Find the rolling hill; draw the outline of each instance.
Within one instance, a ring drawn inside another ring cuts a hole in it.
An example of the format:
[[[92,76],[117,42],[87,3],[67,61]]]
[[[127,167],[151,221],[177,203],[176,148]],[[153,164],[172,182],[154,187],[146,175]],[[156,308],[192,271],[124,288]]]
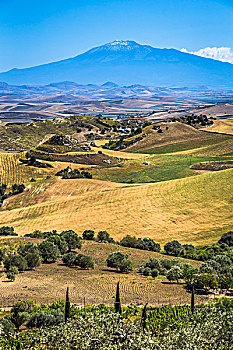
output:
[[[0,74],[0,81],[12,84],[47,84],[65,81],[72,81],[79,84],[102,84],[109,81],[124,85],[135,84],[158,86],[200,86],[202,85],[216,87],[233,87],[232,77],[233,73],[233,65],[231,64],[201,57],[186,53],[173,49],[162,49],[156,48],[146,45],[141,45],[133,41],[115,41],[92,49],[75,57],[56,62],[51,63],[24,69],[14,69]]]
[[[211,242],[220,236],[222,232],[232,229],[232,217],[233,169],[170,181],[151,184],[128,185],[96,180],[63,180],[52,177],[46,181],[33,184],[30,191],[11,199],[8,205],[0,211],[0,221],[2,225],[12,225],[20,235],[31,232],[36,229],[47,230],[56,229],[60,231],[66,229],[73,229],[80,233],[86,229],[103,230],[109,231],[114,238],[118,239],[127,234],[134,234],[141,237],[150,237],[161,243],[174,239],[178,239],[182,242],[197,244]]]

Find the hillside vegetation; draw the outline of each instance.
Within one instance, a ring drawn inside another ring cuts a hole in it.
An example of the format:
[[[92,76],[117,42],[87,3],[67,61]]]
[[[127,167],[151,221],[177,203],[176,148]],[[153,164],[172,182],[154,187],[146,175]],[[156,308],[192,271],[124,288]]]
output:
[[[151,127],[149,128],[147,137],[140,141],[127,148],[127,151],[135,152],[150,153],[158,153],[160,154],[187,150],[207,146],[218,144],[227,140],[230,140],[233,144],[233,137],[229,135],[213,134],[198,130],[188,125],[178,122],[172,123],[160,123],[160,128],[163,132],[159,132]]]

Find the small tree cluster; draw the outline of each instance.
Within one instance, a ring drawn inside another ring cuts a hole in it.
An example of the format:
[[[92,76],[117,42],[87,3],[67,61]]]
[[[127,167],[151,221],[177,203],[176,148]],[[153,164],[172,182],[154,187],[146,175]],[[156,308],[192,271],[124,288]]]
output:
[[[127,254],[123,254],[122,252],[118,251],[119,252],[114,252],[109,255],[106,262],[108,267],[114,268],[119,271],[122,272],[128,273],[128,272],[133,270],[133,261],[129,259]]]
[[[83,269],[93,269],[94,267],[94,262],[91,256],[86,255],[82,254],[77,254],[73,252],[68,252],[70,253],[65,254],[62,259],[64,264],[69,267],[76,266],[77,266]]]
[[[153,240],[149,238],[143,238],[143,239],[135,237],[135,236],[128,235],[124,237],[123,237],[119,244],[126,247],[136,248],[139,249],[152,251],[156,252],[160,252],[161,248],[159,243],[155,243],[154,240]]]

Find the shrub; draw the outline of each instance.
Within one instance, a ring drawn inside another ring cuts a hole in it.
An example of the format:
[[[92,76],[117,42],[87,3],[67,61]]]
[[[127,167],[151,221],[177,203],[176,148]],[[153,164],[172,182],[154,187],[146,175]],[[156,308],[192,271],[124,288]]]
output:
[[[2,226],[1,228],[0,226],[0,236],[18,236],[15,232],[13,227],[6,226]]]
[[[173,240],[173,241],[166,243],[164,247],[165,252],[169,255],[178,256],[181,254],[182,250],[182,246],[177,240]]]
[[[159,271],[157,269],[153,269],[151,272],[151,276],[154,278],[158,276],[159,275]]]
[[[59,255],[59,251],[58,247],[54,243],[47,241],[43,241],[39,246],[39,251],[41,256],[44,263],[52,263],[56,261]]]
[[[106,231],[99,231],[97,235],[97,241],[100,242],[109,242],[110,240],[110,236],[108,232]]]
[[[116,268],[118,271],[120,268],[121,262],[125,259],[123,258],[127,258],[128,256],[119,251],[118,252],[114,252],[110,254],[109,255],[106,262],[107,262],[107,266],[112,268]]]
[[[138,240],[137,247],[139,249],[152,251],[156,252],[160,252],[161,248],[159,243],[155,243],[154,240],[153,240],[149,238],[142,238],[144,239],[139,238]]]
[[[63,236],[58,235],[56,234],[57,235],[52,235],[46,240],[49,242],[51,242],[58,247],[59,250],[62,255],[66,253],[68,250],[68,245],[66,241]]]
[[[64,322],[64,315],[61,311],[57,310],[52,310],[50,311],[39,311],[32,315],[28,322],[27,323],[27,327],[30,328],[34,328],[47,327],[60,324],[60,323]]]
[[[20,273],[19,272],[18,268],[16,266],[12,266],[8,269],[10,270],[7,270],[6,275],[7,279],[11,280],[9,281],[14,281],[15,279],[16,274]]]
[[[22,256],[20,255],[16,255],[17,254],[13,255],[9,255],[5,257],[4,262],[4,267],[7,272],[11,267],[15,266],[20,271],[25,271],[28,267],[26,259]]]
[[[29,270],[30,269],[40,266],[41,260],[38,247],[32,243],[28,242],[28,243],[20,245],[17,251],[21,255],[26,259]]]
[[[62,259],[62,260],[65,265],[70,267],[71,266],[75,265],[75,261],[77,256],[74,252],[70,252],[66,254],[65,254]]]
[[[138,241],[136,237],[134,236],[126,235],[128,236],[123,237],[121,241],[120,240],[120,245],[125,246],[123,247],[127,247],[136,248],[138,244]]]
[[[29,319],[31,313],[35,311],[36,307],[33,302],[29,301],[19,301],[11,308],[9,316],[10,321],[13,323],[17,330],[19,330],[20,326],[24,323]]]
[[[88,268],[94,269],[94,262],[91,256],[86,255],[82,255],[81,258],[80,256],[77,262],[78,262],[77,264],[75,260],[75,264],[76,264],[83,269],[90,269]]]
[[[75,248],[81,249],[82,244],[81,239],[73,230],[66,230],[68,231],[63,231],[61,234],[62,237],[64,238],[68,245],[68,250],[71,251],[73,249],[77,249]]]
[[[219,244],[224,243],[228,245],[229,246],[233,246],[233,231],[228,231],[230,232],[227,232],[223,234],[218,242]]]
[[[127,257],[126,257],[121,261],[120,265],[119,270],[120,268],[120,272],[124,273],[128,273],[128,272],[133,270],[133,261]]]
[[[170,281],[174,281],[176,280],[178,284],[180,277],[181,279],[183,277],[183,273],[180,267],[178,266],[174,266],[167,272],[167,276],[166,274],[168,280]]]
[[[85,230],[82,235],[84,240],[93,240],[94,238],[95,233],[94,232],[93,230]]]
[[[142,272],[144,276],[150,276],[151,274],[151,269],[149,267],[145,267]]]

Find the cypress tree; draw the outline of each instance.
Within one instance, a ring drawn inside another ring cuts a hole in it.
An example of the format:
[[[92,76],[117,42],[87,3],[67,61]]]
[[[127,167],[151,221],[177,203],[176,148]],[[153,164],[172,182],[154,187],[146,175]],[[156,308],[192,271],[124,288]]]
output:
[[[115,305],[115,312],[121,314],[121,307],[120,296],[119,285],[119,281],[117,284],[116,294]]]
[[[193,315],[194,311],[194,286],[192,286],[191,299],[191,312]]]
[[[68,317],[69,319],[70,313],[70,308],[69,293],[69,287],[67,287],[66,295],[65,308],[65,322],[67,322]]]
[[[148,303],[146,303],[143,309],[141,319],[141,325],[143,329],[143,333],[146,327],[147,313],[147,307]]]

